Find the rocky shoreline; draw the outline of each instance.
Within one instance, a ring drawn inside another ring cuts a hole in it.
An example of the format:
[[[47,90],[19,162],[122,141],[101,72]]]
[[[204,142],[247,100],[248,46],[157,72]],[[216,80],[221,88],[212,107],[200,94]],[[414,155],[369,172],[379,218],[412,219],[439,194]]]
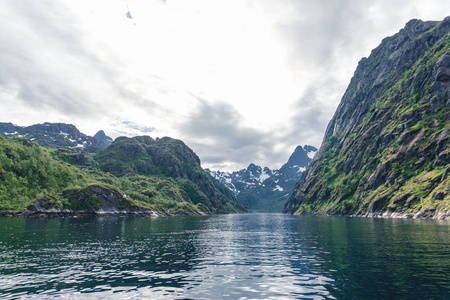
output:
[[[293,215],[305,215],[328,216],[354,217],[367,218],[372,218],[395,219],[393,218],[400,219],[422,219],[445,220],[450,221],[450,211],[426,211],[422,212],[411,212],[407,213],[389,212],[369,212],[361,214],[353,214],[331,213],[296,213]]]
[[[79,210],[81,211],[53,209],[52,210],[38,211],[27,210],[18,212],[0,211],[0,217],[12,217],[35,218],[71,218],[94,217],[158,217],[181,216],[201,216],[212,215],[208,212],[192,212],[182,211],[178,212],[143,210],[126,210],[122,211],[118,210],[104,211],[106,210],[93,211]]]
[[[80,210],[76,211],[67,209],[51,209],[49,210],[27,210],[16,212],[4,211],[0,211],[0,217],[13,217],[36,218],[70,218],[93,217],[159,217],[182,216],[203,216],[212,215],[212,213],[202,211],[198,212],[178,211],[180,212],[144,210],[100,210],[96,211]],[[369,218],[398,219],[424,219],[443,220],[450,221],[450,211],[439,211],[435,212],[431,211],[426,211],[424,212],[411,212],[407,213],[389,212],[378,212],[358,214],[326,213],[295,213],[294,215],[332,216],[348,217],[353,218]]]
[[[425,212],[403,213],[392,212],[376,213],[371,213],[354,215],[350,215],[350,217],[363,217],[384,218],[391,218],[414,219],[424,219],[445,220],[449,220],[450,222],[450,211],[440,211],[436,212],[426,211]]]

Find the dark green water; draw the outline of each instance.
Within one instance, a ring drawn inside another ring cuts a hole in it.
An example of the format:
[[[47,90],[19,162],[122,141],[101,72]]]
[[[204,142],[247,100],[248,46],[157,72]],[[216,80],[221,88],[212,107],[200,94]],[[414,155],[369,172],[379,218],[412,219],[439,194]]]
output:
[[[278,214],[248,214],[199,217],[141,218],[33,219],[11,218],[0,218],[0,298],[13,299],[156,299],[160,298],[177,299],[294,299],[450,299],[450,222],[446,221],[289,216]]]

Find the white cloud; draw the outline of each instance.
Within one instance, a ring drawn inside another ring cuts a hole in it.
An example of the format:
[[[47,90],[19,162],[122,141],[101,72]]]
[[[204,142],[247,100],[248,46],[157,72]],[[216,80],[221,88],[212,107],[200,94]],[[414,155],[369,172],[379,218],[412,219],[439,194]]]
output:
[[[244,167],[253,162],[273,168],[281,166],[297,145],[307,143],[319,147],[327,124],[340,100],[360,58],[367,55],[386,36],[394,34],[411,18],[442,20],[450,9],[448,0],[407,1],[369,0],[312,1],[284,0],[232,0],[220,1],[198,0],[173,0],[43,1],[5,0],[0,3],[0,66],[0,108],[3,121],[26,125],[48,121],[74,123],[80,130],[92,135],[101,128],[110,136],[145,134],[178,138],[183,140],[199,154],[205,166],[232,169]],[[128,10],[133,18],[126,18]]]

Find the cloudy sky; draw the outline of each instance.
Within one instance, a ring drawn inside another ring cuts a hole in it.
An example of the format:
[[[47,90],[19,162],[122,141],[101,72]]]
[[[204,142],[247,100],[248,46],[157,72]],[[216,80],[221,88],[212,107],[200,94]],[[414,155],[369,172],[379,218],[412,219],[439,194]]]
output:
[[[0,122],[11,122],[22,126],[46,122],[63,122],[75,124],[83,133],[94,135],[100,128],[114,138],[118,136],[150,135],[155,138],[165,136],[181,139],[201,157],[203,167],[225,170],[237,170],[252,163],[277,169],[286,161],[297,145],[311,144],[319,148],[327,123],[331,118],[360,59],[370,53],[384,37],[396,34],[409,19],[442,20],[450,11],[450,0],[228,0],[39,0],[1,0],[0,5]]]

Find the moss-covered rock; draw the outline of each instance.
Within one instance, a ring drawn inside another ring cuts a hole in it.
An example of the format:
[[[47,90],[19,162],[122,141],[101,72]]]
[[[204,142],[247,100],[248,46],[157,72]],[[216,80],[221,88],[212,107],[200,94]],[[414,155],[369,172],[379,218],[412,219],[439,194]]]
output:
[[[62,160],[68,163],[79,166],[84,167],[97,168],[97,165],[88,153],[77,149],[70,148],[64,147],[65,148],[60,148],[54,153]]]
[[[61,195],[64,200],[63,208],[76,210],[95,211],[103,210],[108,211],[114,211],[126,208],[125,194],[115,186],[103,184],[95,183],[79,188],[64,190]]]

